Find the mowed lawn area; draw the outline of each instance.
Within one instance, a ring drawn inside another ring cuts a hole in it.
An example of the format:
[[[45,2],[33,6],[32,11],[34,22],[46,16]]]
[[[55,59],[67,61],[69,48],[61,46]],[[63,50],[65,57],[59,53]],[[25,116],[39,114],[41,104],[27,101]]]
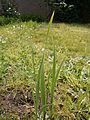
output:
[[[53,23],[48,30],[48,23],[39,23],[31,21],[27,22],[16,23],[4,26],[0,26],[0,116],[0,120],[9,120],[13,117],[17,120],[21,118],[21,120],[27,120],[27,118],[31,120],[35,120],[35,114],[34,101],[32,95],[36,92],[35,87],[36,83],[34,77],[34,73],[35,71],[37,77],[40,62],[44,53],[44,62],[45,82],[46,86],[49,93],[51,89],[50,87],[51,85],[50,80],[48,85],[48,79],[53,79],[48,78],[51,68],[52,70],[53,58],[53,52],[55,47],[56,63],[56,70],[62,63],[61,71],[58,77],[57,84],[55,88],[54,101],[54,106],[53,119],[58,120],[89,120],[90,118],[90,91],[90,24],[82,25],[84,24],[75,24],[57,23]],[[48,95],[47,102],[50,105],[50,96]],[[49,115],[49,109],[47,105],[47,118]],[[34,72],[33,66],[33,57],[34,59],[35,70]],[[4,119],[7,115],[8,119]],[[42,110],[38,108],[38,111]],[[39,103],[41,105],[40,100]],[[31,92],[34,91],[34,93]]]

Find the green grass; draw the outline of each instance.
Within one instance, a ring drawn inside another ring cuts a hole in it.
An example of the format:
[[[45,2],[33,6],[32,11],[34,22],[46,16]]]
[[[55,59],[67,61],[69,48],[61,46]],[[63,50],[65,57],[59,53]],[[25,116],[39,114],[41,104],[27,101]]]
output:
[[[51,27],[50,33],[47,40],[46,40],[48,25],[44,23],[40,24],[31,21],[29,22],[16,24],[10,25],[5,26],[0,28],[0,58],[5,60],[0,61],[3,62],[3,68],[5,65],[5,69],[9,67],[7,66],[11,66],[14,71],[14,79],[21,80],[19,79],[25,80],[23,79],[28,80],[30,76],[28,75],[32,74],[31,71],[31,56],[32,58],[31,51],[33,45],[34,49],[35,59],[37,65],[39,61],[39,58],[41,58],[43,50],[44,50],[45,58],[47,66],[49,65],[47,61],[52,61],[52,57],[53,45],[54,43],[56,47],[56,53],[58,57],[57,62],[60,63],[65,56],[72,57],[89,56],[90,54],[90,29],[84,26],[85,25],[79,26],[81,25],[76,25],[70,24],[72,25],[64,24],[53,24]],[[10,79],[12,79],[12,75],[9,76],[11,77]],[[22,72],[25,70],[27,72]],[[7,76],[7,81],[9,78]]]
[[[81,119],[85,119],[89,120],[90,106],[89,102],[90,100],[89,95],[90,97],[90,39],[90,25],[67,24],[63,23],[59,24],[60,23],[52,23],[54,13],[49,24],[45,23],[39,23],[30,21],[28,22],[17,23],[0,27],[0,85],[1,87],[0,92],[2,95],[2,91],[5,91],[5,94],[8,93],[8,86],[16,90],[18,85],[22,90],[22,84],[25,86],[29,86],[33,90],[34,108],[34,113],[33,111],[34,117],[31,119],[38,119],[43,118],[43,120],[47,117],[51,119],[61,120],[65,120],[69,119],[70,120],[75,119],[79,120]],[[27,100],[25,100],[25,104],[27,107]],[[15,97],[16,92],[13,96]],[[1,90],[4,89],[6,90]]]

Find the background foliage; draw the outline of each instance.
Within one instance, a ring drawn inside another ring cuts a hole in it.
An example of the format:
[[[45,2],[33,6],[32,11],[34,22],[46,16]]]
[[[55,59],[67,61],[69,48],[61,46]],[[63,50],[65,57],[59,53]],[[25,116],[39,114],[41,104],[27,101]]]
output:
[[[7,17],[12,17],[13,16],[14,17],[18,15],[19,13],[17,11],[17,6],[16,6],[14,1],[12,0],[1,0],[2,8],[2,15],[6,16]]]
[[[55,19],[55,20],[60,21],[61,21],[68,22],[66,21],[71,22],[79,22],[77,21],[84,22],[89,22],[90,20],[90,0],[48,0],[48,4],[52,7],[51,8],[56,10]]]
[[[54,19],[55,21],[68,22],[90,22],[90,0],[45,0],[49,5],[51,9],[51,14],[52,14],[52,11],[55,10],[55,19]],[[20,16],[20,14],[18,12],[18,8],[14,1],[12,0],[1,0],[3,10],[2,11],[2,15],[4,15],[6,17],[11,17]],[[30,19],[33,18],[37,20],[38,17],[37,16],[31,17],[32,16],[28,17],[26,17],[25,15],[25,17],[21,17],[23,20],[23,18],[25,19],[26,18],[26,22],[27,20],[27,18],[30,18]],[[50,18],[51,15],[50,14],[49,17]],[[41,17],[40,15],[39,17]],[[41,19],[40,20],[41,22]]]

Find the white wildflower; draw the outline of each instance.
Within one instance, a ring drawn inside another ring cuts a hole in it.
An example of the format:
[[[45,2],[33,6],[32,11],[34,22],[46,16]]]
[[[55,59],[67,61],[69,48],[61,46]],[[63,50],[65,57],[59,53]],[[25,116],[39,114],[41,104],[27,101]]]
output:
[[[13,26],[14,29],[16,26]]]
[[[41,52],[42,50],[42,52],[46,50],[43,48],[42,48]]]
[[[90,60],[89,61],[88,59],[87,64],[90,65]]]
[[[7,42],[4,40],[2,40],[2,43],[5,44]]]

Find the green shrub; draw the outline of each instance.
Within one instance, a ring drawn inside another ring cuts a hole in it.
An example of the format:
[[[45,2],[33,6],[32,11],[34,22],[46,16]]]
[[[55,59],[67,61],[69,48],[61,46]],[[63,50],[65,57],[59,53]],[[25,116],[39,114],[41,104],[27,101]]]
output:
[[[18,14],[18,12],[15,5],[14,4],[13,0],[1,0],[2,8],[2,12],[3,10],[2,15],[3,15],[7,17],[17,16]]]
[[[56,11],[55,16],[55,20],[67,22],[67,21],[70,22],[76,22],[81,21],[79,22],[83,21],[81,22],[85,21],[90,22],[90,0],[81,0],[83,1],[79,0],[48,0],[48,3],[52,10],[53,9]]]
[[[20,15],[19,18],[22,22],[29,21],[30,20],[40,22],[45,21],[45,18],[37,15],[32,15],[34,14],[30,15]]]
[[[16,17],[10,17],[0,16],[0,26],[1,26],[13,23],[18,21],[20,20]]]
[[[64,0],[59,1],[53,0],[54,1],[49,0],[48,4],[50,5],[52,10],[55,10],[55,21],[61,21],[68,22],[66,21],[70,22],[74,21],[78,21],[78,17],[79,19],[78,14],[75,4],[74,6],[74,4],[70,4],[68,3]]]
[[[0,21],[1,23],[0,24],[7,24],[12,22],[16,20],[17,19],[20,21],[24,22],[27,21],[31,20],[35,21],[40,22],[45,20],[45,18],[40,16],[31,14],[29,15],[30,14],[26,15],[20,15],[20,14],[17,9],[17,7],[13,1],[14,0],[1,0],[2,7],[2,11],[3,11],[1,14],[6,17],[1,17],[0,19],[3,19]]]
[[[7,16],[9,17],[4,16],[0,16],[0,26],[1,26],[14,23],[17,22],[26,22],[31,20],[34,21],[40,22],[45,21],[45,19],[39,16],[31,15],[21,15],[19,16],[11,16],[13,17]]]

